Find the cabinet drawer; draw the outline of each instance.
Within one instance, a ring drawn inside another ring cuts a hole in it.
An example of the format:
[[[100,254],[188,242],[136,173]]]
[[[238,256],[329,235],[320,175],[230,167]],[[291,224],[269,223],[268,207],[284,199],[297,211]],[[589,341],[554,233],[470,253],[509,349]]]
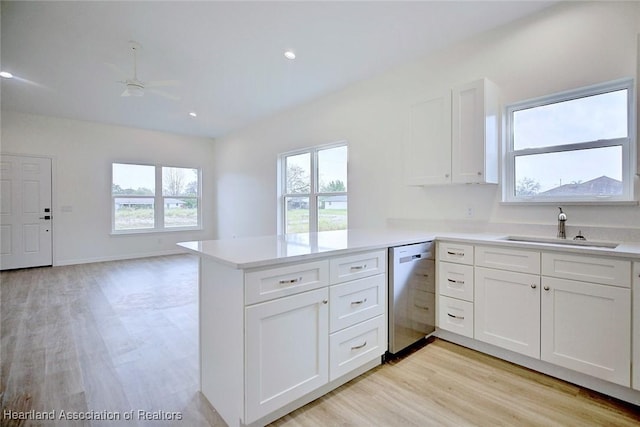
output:
[[[640,262],[633,262],[633,285],[632,294],[633,298],[632,307],[632,316],[633,324],[632,329],[633,333],[632,338],[632,343],[633,347],[632,354],[632,375],[632,387],[637,390],[640,390]]]
[[[330,260],[330,280],[331,284],[335,284],[370,276],[380,274],[386,271],[386,265],[387,253],[385,249],[379,251],[362,253],[354,255],[334,258]]]
[[[474,279],[473,281],[474,273],[473,266],[456,264],[445,262],[438,262],[439,294],[472,302],[473,301]]]
[[[438,260],[463,264],[472,265],[474,257],[474,249],[473,245],[453,243],[454,242],[438,242]]]
[[[245,303],[248,305],[301,292],[319,288],[328,285],[329,265],[327,260],[319,261],[261,270],[251,271],[245,273]]]
[[[475,265],[478,266],[525,273],[540,274],[540,252],[521,250],[516,250],[502,247],[482,246],[475,246]]]
[[[564,254],[560,253],[542,253],[542,275],[576,280],[594,283],[604,284],[629,288],[631,280],[631,262],[616,259]]]
[[[330,335],[330,363],[329,372],[330,382],[360,366],[377,358],[385,353],[387,345],[385,316],[382,315]]]
[[[338,285],[331,286],[329,291],[330,299],[330,331],[334,332],[379,315],[384,314],[386,305],[386,275],[382,274],[376,276],[364,278]]]
[[[473,303],[456,299],[440,295],[438,298],[439,312],[438,327],[473,339],[474,326],[473,319]]]

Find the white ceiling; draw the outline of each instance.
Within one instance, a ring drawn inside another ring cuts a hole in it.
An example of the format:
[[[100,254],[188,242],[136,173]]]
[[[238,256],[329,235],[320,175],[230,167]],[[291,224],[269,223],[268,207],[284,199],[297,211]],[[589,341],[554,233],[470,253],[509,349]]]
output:
[[[18,76],[11,80],[2,79],[1,103],[3,109],[210,137],[217,137],[267,116],[342,88],[349,84],[378,74],[393,66],[427,55],[435,50],[540,10],[556,2],[540,1],[487,2],[483,1],[342,2],[225,2],[211,1],[135,2],[11,2],[3,1],[1,27],[1,68]],[[142,80],[179,80],[182,84],[162,89],[181,99],[173,101],[148,92],[142,98],[120,97],[123,87],[115,81],[123,79],[108,63],[115,65],[128,74],[133,72],[128,40],[134,40],[142,44],[138,64],[138,77]],[[282,54],[287,48],[295,51],[297,59],[289,62]],[[190,110],[198,113],[195,119],[188,116]]]

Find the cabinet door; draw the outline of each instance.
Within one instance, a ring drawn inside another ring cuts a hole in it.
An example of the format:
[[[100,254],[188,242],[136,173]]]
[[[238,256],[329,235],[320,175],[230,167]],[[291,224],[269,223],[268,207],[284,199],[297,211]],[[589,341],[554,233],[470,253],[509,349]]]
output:
[[[449,183],[451,179],[451,95],[449,91],[440,96],[411,106],[410,113],[410,128],[404,152],[406,184],[411,185],[424,185]]]
[[[328,382],[328,288],[315,290],[254,305],[245,309],[246,323],[245,343],[246,353],[246,423],[248,424],[301,397]]]
[[[630,289],[548,277],[542,276],[541,307],[541,359],[574,370],[618,384],[630,387],[631,295]]]
[[[475,267],[475,302],[474,335],[476,339],[532,357],[540,358],[540,276],[529,274]]]
[[[635,390],[640,390],[640,262],[635,262],[633,265],[633,304],[632,308],[633,318],[632,338],[633,352],[633,376],[632,385]]]
[[[497,91],[492,83],[485,79],[481,79],[464,85],[459,86],[453,89],[452,104],[452,183],[497,183],[498,159],[498,114]]]

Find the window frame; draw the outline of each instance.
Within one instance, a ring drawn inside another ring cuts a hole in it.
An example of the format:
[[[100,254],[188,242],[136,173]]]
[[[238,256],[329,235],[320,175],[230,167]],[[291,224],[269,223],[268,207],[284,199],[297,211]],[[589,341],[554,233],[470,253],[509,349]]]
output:
[[[277,226],[277,233],[281,235],[287,234],[286,219],[286,201],[287,197],[308,197],[309,201],[309,233],[313,233],[318,232],[318,209],[320,197],[329,196],[343,195],[347,197],[347,206],[349,202],[348,166],[349,150],[347,141],[339,141],[331,143],[282,153],[278,156],[278,193]],[[320,192],[318,187],[319,181],[318,154],[321,151],[340,147],[347,147],[347,191],[341,192]],[[310,193],[286,193],[287,188],[286,183],[287,179],[286,170],[286,158],[302,154],[310,154]],[[349,209],[347,208],[347,228],[348,224]]]
[[[635,82],[633,78],[624,78],[557,93],[514,103],[505,107],[505,138],[503,162],[503,181],[502,204],[534,204],[538,205],[562,203],[567,204],[583,204],[588,205],[618,203],[637,203],[634,199],[634,190],[633,185],[636,166],[636,137]],[[513,113],[518,111],[616,91],[627,90],[627,137],[556,145],[544,147],[514,150]],[[622,146],[622,194],[615,196],[594,195],[590,196],[573,196],[551,197],[519,196],[515,195],[516,184],[515,179],[515,161],[518,156],[565,152],[608,147]]]
[[[202,168],[194,166],[183,166],[122,161],[112,161],[110,173],[111,189],[110,199],[111,207],[111,235],[123,235],[176,232],[183,231],[195,231],[203,229],[202,210]],[[138,166],[147,166],[154,167],[154,182],[155,186],[153,195],[128,195],[126,196],[113,194],[113,166],[116,164]],[[115,199],[123,197],[130,198],[153,199],[154,215],[154,228],[129,229],[119,230],[115,228]],[[162,183],[163,179],[162,172],[163,168],[195,169],[197,173],[198,184],[197,189],[197,196],[164,196]],[[164,202],[165,198],[191,198],[197,200],[197,225],[192,226],[172,227],[165,227],[164,220],[165,205]]]

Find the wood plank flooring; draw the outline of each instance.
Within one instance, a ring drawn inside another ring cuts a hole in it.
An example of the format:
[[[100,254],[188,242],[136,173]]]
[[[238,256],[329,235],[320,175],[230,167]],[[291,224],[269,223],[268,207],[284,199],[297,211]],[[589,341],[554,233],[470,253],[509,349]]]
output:
[[[28,426],[225,426],[224,422],[198,392],[197,307],[197,258],[190,255],[173,256],[63,267],[28,269],[0,273],[0,388],[3,408],[13,405],[13,409],[44,411],[109,411],[122,414],[135,410],[132,421],[29,421]],[[546,376],[441,340],[435,341],[405,357],[385,364],[275,422],[274,426],[635,426],[640,425],[640,409]],[[182,420],[155,421],[138,418],[137,410],[153,414],[180,412]],[[11,424],[0,414],[3,427]]]
[[[0,350],[1,365],[0,388],[5,390],[5,401],[26,395],[31,396],[29,408],[38,411],[87,411],[123,413],[135,410],[133,421],[81,421],[31,422],[24,425],[97,426],[177,425],[175,421],[160,422],[146,419],[160,412],[180,412],[185,426],[217,426],[226,425],[198,392],[197,284],[198,266],[197,256],[183,255],[125,261],[1,272],[1,303]],[[138,417],[138,410],[144,411],[143,417]]]

